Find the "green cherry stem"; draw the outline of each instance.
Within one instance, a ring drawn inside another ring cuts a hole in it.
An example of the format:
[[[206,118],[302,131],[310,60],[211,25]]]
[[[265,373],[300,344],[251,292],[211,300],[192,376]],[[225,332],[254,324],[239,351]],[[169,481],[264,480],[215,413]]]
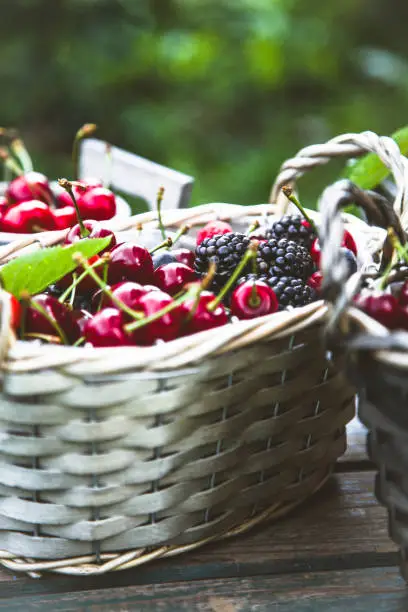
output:
[[[10,149],[17,159],[20,164],[22,168],[24,173],[27,173],[33,171],[33,165],[32,160],[21,138],[14,138],[10,144]]]
[[[164,193],[164,187],[160,187],[157,194],[157,198],[156,202],[158,219],[159,228],[162,235],[163,240],[166,240],[166,234],[162,218],[161,209]]]
[[[71,292],[75,290],[78,285],[82,282],[84,278],[90,275],[86,269],[84,272],[74,278],[72,283],[60,297],[59,296],[59,300],[62,304],[67,299]],[[96,268],[104,264],[103,257],[92,264],[88,264],[91,268]]]
[[[172,237],[168,237],[161,243],[156,246],[151,250],[149,251],[150,255],[154,254],[157,251],[165,248],[168,249],[174,244],[172,239],[170,238]]]
[[[261,301],[260,295],[259,297],[256,287],[255,280],[254,278],[251,290],[251,292],[248,303],[251,308],[256,308],[260,305]]]
[[[292,189],[288,186],[283,186],[282,191],[287,198],[293,203],[306,220],[310,225],[317,236],[318,234],[318,230],[314,222],[310,217],[302,205],[293,193]]]
[[[82,140],[92,135],[97,129],[96,124],[90,123],[86,123],[76,132],[73,143],[72,152],[72,159],[74,176],[79,176],[79,145]]]
[[[60,178],[62,179],[58,179],[58,184],[62,187],[67,191],[71,198],[76,212],[78,222],[80,229],[80,233],[82,239],[88,236],[90,232],[85,228],[79,209],[75,195],[72,187],[72,183],[65,178]]]
[[[215,299],[210,302],[206,308],[210,311],[214,311],[234,284],[250,261],[255,260],[258,246],[258,241],[253,240],[244,254],[240,262],[235,269],[231,276],[222,288]]]
[[[260,227],[260,224],[258,220],[255,220],[250,226],[247,230],[245,234],[248,236],[253,232]]]
[[[185,225],[184,225],[178,230],[173,239],[173,245],[177,242],[178,242],[181,237],[190,231],[191,227],[191,226],[187,224]]]
[[[21,167],[14,158],[13,158],[5,147],[0,147],[0,159],[3,163],[5,168],[10,172],[18,176],[20,176],[24,173]]]
[[[130,316],[131,318],[139,320],[143,317],[143,313],[137,312],[130,308],[121,300],[114,296],[108,285],[103,281],[95,271],[92,265],[88,264],[87,260],[79,253],[75,253],[72,258],[81,265],[85,269],[85,273],[89,275],[102,290],[111,300],[118,308]]]

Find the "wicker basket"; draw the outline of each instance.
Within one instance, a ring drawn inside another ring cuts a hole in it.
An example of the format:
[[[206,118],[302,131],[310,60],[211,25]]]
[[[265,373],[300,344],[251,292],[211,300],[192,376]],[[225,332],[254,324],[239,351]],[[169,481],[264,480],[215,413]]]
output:
[[[0,348],[3,375],[0,408],[1,455],[0,478],[0,562],[13,570],[34,573],[46,570],[70,574],[90,575],[134,567],[156,558],[177,554],[216,539],[241,533],[261,521],[281,516],[314,492],[325,482],[346,445],[345,425],[354,415],[354,388],[344,381],[342,355],[326,352],[322,333],[330,308],[322,301],[300,308],[226,326],[152,347],[105,349],[63,347],[16,341],[9,327],[8,301],[1,299]],[[165,212],[165,223],[171,231],[187,221],[196,227],[215,217],[231,220],[236,229],[247,227],[248,219],[282,212],[280,203],[249,207],[221,204]],[[38,236],[20,245],[9,245],[0,252],[1,262],[29,249],[43,247],[62,239],[64,234]],[[334,155],[357,154],[368,148],[357,134],[347,147],[333,143],[321,146],[320,164]],[[120,226],[125,235],[142,221],[144,228],[138,239],[147,238],[158,225],[153,213],[145,213]],[[364,243],[378,234],[350,215],[346,218]],[[280,183],[293,180],[299,169],[288,176],[287,168],[297,164],[297,158],[284,166],[273,193],[278,195]]]
[[[351,279],[349,283],[343,284],[338,255],[338,236],[341,231],[341,219],[338,211],[342,204],[340,197],[336,207],[334,195],[327,190],[321,201],[323,240],[323,251],[325,255],[324,272],[327,285],[335,298],[331,328],[336,334],[337,345],[348,348],[347,370],[350,380],[359,387],[359,417],[368,429],[367,446],[369,455],[378,468],[375,487],[377,499],[388,508],[390,537],[400,546],[401,570],[404,577],[408,581],[408,332],[391,332],[369,316],[355,308],[347,306],[357,286],[358,277]],[[402,157],[396,144],[385,138],[384,149],[388,149],[387,155],[380,155],[383,161],[393,172],[398,188],[393,210],[400,215],[403,226],[407,228],[408,194],[408,160]],[[386,225],[392,225],[389,218]],[[401,226],[395,231],[402,232]]]

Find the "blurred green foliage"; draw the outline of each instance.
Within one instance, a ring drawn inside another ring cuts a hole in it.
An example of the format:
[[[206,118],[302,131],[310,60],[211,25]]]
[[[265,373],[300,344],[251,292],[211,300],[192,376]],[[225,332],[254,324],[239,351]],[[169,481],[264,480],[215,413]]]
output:
[[[343,0],[339,3],[319,0],[189,0],[0,0],[1,11],[0,30],[0,124],[19,127],[36,162],[36,167],[52,176],[70,174],[69,155],[72,137],[78,127],[88,120],[99,124],[98,136],[146,157],[193,175],[196,179],[192,202],[219,201],[250,203],[265,201],[280,164],[304,145],[322,141],[341,132],[371,129],[386,134],[407,123],[408,79],[408,41],[405,31],[408,15],[408,3],[397,0]],[[335,165],[304,178],[300,191],[307,205],[311,205],[326,182],[341,170]]]

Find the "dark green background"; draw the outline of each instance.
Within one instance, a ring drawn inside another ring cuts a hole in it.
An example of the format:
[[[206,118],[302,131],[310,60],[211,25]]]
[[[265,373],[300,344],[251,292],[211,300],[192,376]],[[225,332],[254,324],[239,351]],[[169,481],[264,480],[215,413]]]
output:
[[[407,123],[408,79],[408,2],[395,0],[0,0],[0,124],[20,127],[38,168],[52,176],[70,175],[69,155],[73,133],[83,122],[92,121],[99,125],[98,137],[195,176],[194,204],[210,201],[249,203],[265,201],[280,163],[306,144],[323,141],[341,132],[369,129],[386,134]],[[306,203],[311,206],[326,181],[334,178],[341,167],[333,166],[303,181],[301,193]]]

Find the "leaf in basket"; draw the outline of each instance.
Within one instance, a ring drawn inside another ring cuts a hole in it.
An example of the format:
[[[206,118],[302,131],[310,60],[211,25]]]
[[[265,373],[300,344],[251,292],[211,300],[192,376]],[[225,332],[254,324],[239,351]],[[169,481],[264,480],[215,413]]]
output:
[[[380,160],[377,155],[373,153],[369,153],[363,157],[354,161],[346,168],[344,176],[349,179],[362,189],[373,189],[383,181],[390,173],[388,169]],[[397,131],[391,136],[398,144],[402,154],[405,155],[408,151],[408,125]]]
[[[108,236],[104,238],[90,239],[86,238],[68,246],[57,246],[44,249],[11,260],[0,269],[0,280],[4,289],[18,298],[25,291],[32,295],[39,293],[47,287],[75,269],[78,265],[73,259],[74,253],[80,253],[88,259],[103,250],[109,243],[112,237]]]

